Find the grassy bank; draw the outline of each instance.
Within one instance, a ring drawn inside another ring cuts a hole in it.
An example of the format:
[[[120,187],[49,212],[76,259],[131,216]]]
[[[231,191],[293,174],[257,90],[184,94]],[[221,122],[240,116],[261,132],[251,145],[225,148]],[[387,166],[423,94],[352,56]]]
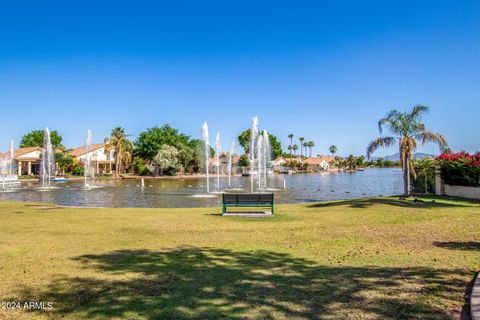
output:
[[[218,215],[220,208],[176,209],[71,209],[39,204],[0,202],[0,301],[41,301],[53,303],[53,310],[0,310],[0,318],[25,319],[37,318],[96,319],[117,318],[140,319],[175,318],[226,318],[230,319],[259,318],[301,319],[318,318],[458,318],[465,304],[464,294],[469,283],[480,268],[480,205],[463,202],[443,201],[416,204],[388,198],[369,200],[342,201],[321,204],[279,205],[276,217],[269,219],[224,218]]]

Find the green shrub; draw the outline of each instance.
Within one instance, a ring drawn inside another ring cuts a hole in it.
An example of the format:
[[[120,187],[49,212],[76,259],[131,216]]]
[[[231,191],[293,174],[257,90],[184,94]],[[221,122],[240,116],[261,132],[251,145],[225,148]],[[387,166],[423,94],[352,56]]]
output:
[[[72,175],[77,176],[83,176],[85,172],[84,167],[83,167],[80,165],[76,165],[72,170]]]

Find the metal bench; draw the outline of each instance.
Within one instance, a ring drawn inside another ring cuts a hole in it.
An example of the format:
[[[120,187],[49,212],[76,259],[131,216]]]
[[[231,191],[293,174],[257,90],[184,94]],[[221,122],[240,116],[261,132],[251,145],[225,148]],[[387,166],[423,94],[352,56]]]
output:
[[[222,193],[222,214],[227,213],[227,207],[271,207],[271,212],[273,216],[274,213],[274,193],[257,193],[253,194],[243,193],[234,194],[230,193]]]

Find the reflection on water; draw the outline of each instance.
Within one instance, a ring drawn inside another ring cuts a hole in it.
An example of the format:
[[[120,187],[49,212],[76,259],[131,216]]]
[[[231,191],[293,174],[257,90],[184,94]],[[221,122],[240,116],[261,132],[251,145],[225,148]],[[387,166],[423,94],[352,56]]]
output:
[[[9,199],[23,201],[36,201],[53,203],[68,206],[105,207],[192,207],[219,206],[221,196],[207,197],[200,196],[205,194],[205,179],[189,178],[185,179],[153,180],[145,180],[145,188],[140,187],[140,180],[95,180],[96,189],[84,190],[82,181],[74,181],[55,184],[58,188],[44,192],[40,192],[36,189],[38,183],[23,183],[19,189],[12,192],[4,193],[0,192],[0,199]],[[294,203],[340,199],[347,199],[385,195],[393,195],[402,193],[402,173],[400,169],[368,169],[364,171],[352,173],[326,173],[318,174],[272,175],[269,179],[269,187],[275,190],[276,203]],[[250,178],[246,177],[232,177],[231,192],[250,192]],[[222,178],[221,187],[228,188],[227,178]],[[283,182],[285,178],[287,189],[283,190]]]

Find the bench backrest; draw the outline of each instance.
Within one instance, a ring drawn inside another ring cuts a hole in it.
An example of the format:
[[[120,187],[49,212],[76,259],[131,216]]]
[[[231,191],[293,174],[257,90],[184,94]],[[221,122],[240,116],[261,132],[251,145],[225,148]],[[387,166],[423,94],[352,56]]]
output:
[[[224,193],[222,197],[223,197],[223,203],[226,204],[273,204],[274,198],[274,193],[262,193],[254,194],[240,193],[238,194]]]

